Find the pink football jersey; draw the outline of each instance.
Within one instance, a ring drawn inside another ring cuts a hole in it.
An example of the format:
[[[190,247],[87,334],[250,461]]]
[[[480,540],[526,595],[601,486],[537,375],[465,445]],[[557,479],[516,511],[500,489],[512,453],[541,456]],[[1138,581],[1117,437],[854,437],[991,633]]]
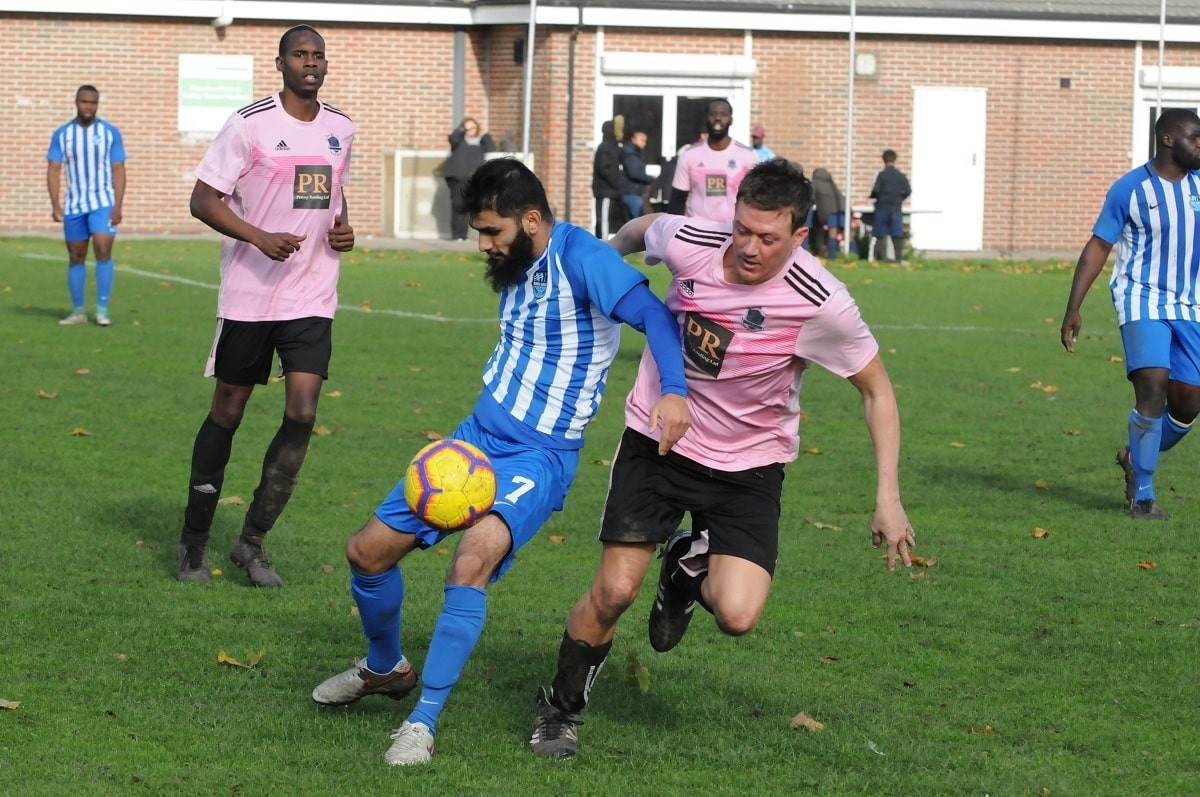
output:
[[[711,149],[706,142],[696,144],[688,148],[679,156],[672,184],[673,189],[687,192],[686,215],[727,222],[732,222],[738,188],[746,172],[760,161],[753,149],[733,140],[727,148],[719,151]]]
[[[731,224],[663,214],[651,224],[645,236],[647,264],[665,263],[673,278],[665,300],[682,329],[692,426],[672,450],[717,470],[736,471],[795,460],[799,448],[800,382],[810,361],[844,378],[858,373],[877,355],[878,345],[845,286],[804,249],[794,249],[788,265],[771,280],[754,286],[726,282],[723,261],[731,241]],[[657,370],[647,348],[642,355],[637,380],[626,401],[626,424],[633,430],[659,438],[660,430],[648,430],[649,411],[660,396]]]
[[[220,318],[244,321],[288,320],[312,316],[333,318],[337,304],[339,254],[330,247],[326,235],[343,209],[343,193],[356,126],[345,114],[322,102],[316,118],[309,123],[295,118],[283,109],[276,93],[232,113],[196,169],[196,178],[225,194],[225,201],[240,218],[265,231],[307,236],[297,252],[281,263],[270,259],[251,244],[225,237],[221,253],[221,279],[217,313]]]

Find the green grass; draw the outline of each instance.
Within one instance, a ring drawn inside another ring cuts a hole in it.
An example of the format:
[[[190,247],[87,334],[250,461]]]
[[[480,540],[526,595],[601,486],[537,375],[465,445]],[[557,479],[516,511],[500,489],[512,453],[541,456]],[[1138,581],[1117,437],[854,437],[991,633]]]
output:
[[[226,560],[245,506],[221,505],[214,528],[212,563],[226,571],[209,586],[177,584],[172,575],[192,440],[210,400],[212,385],[200,376],[213,331],[218,254],[210,241],[121,241],[110,328],[57,326],[67,306],[61,241],[0,240],[0,697],[21,707],[0,713],[0,793],[19,795],[324,795],[328,794],[515,795],[1192,795],[1200,793],[1200,708],[1196,440],[1163,457],[1157,488],[1171,521],[1134,526],[1121,510],[1121,475],[1112,462],[1131,401],[1106,291],[1100,285],[1084,306],[1084,334],[1075,356],[1063,354],[1056,331],[1071,277],[1069,264],[917,263],[910,270],[837,264],[881,342],[905,420],[901,487],[928,569],[890,574],[868,540],[875,472],[856,390],[816,368],[806,376],[802,447],[812,450],[787,470],[778,576],[761,624],[747,637],[727,639],[702,615],[675,652],[655,655],[644,637],[652,581],[624,620],[580,732],[584,755],[567,763],[541,760],[526,750],[536,686],[550,679],[565,616],[595,568],[597,518],[642,338],[629,331],[568,503],[490,593],[488,626],[440,722],[434,764],[404,771],[384,766],[382,754],[409,705],[370,700],[339,711],[317,710],[309,690],[365,649],[348,590],[342,547],[394,482],[428,430],[445,434],[471,408],[494,337],[495,298],[483,283],[478,256],[360,249],[345,259],[332,369],[317,421],[333,433],[314,438],[297,493],[268,542],[286,589],[255,592]],[[282,385],[258,388],[235,443],[223,495],[248,498],[282,410]],[[444,550],[408,558],[403,637],[407,655],[421,664],[441,601]],[[625,681],[630,657],[651,672],[647,694]],[[252,671],[217,664],[219,649],[238,659],[266,651]],[[788,727],[801,710],[826,725],[818,734]]]

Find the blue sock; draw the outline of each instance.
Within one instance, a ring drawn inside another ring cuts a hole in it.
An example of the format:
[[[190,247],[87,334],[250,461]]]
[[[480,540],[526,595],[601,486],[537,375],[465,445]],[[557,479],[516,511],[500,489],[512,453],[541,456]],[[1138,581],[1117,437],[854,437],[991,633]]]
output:
[[[412,723],[424,723],[433,734],[436,730],[436,722],[449,695],[482,632],[486,615],[486,590],[460,585],[446,585],[443,609],[437,621],[422,673],[423,688],[416,706],[407,719]]]
[[[1190,431],[1192,424],[1184,424],[1176,420],[1168,412],[1163,417],[1163,421],[1159,451],[1161,452],[1169,450]]]
[[[70,295],[73,305],[75,311],[82,312],[85,306],[86,265],[83,263],[78,264],[69,264],[68,269],[68,286]]]
[[[1163,422],[1162,418],[1146,418],[1133,409],[1129,417],[1129,440],[1131,456],[1131,463],[1135,479],[1135,502],[1154,498],[1153,477],[1156,469],[1162,433]]]
[[[400,617],[404,594],[404,583],[402,573],[397,565],[381,574],[369,577],[352,569],[351,592],[358,607],[361,624],[369,642],[366,667],[376,673],[389,673],[402,657],[400,641]]]
[[[95,277],[97,285],[97,308],[106,311],[113,284],[115,267],[112,259],[97,261],[95,267]]]

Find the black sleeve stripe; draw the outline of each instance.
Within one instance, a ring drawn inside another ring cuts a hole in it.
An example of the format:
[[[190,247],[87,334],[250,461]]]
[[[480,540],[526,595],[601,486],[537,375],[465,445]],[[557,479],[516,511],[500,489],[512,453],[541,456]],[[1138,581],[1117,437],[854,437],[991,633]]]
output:
[[[824,287],[821,283],[797,264],[793,263],[784,280],[798,293],[813,304],[819,307],[830,295],[830,291]]]
[[[274,101],[272,97],[266,97],[237,110],[237,113],[244,117],[248,117],[256,113],[269,109],[274,106]]]
[[[674,237],[679,240],[689,244],[711,248],[719,248],[730,237],[730,233],[718,230],[708,230],[685,223],[679,230]]]
[[[334,113],[342,116],[347,119],[351,119],[347,114],[332,106],[322,102],[322,106],[327,110]]]

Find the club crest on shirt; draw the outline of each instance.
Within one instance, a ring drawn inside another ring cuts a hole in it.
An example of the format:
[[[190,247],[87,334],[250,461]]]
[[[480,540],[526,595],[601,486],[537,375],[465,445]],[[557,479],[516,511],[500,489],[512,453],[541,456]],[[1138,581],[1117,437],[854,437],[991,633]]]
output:
[[[331,134],[327,138],[327,142],[330,152],[334,154],[338,154],[342,151],[342,147],[338,138],[335,135]]]
[[[328,209],[331,203],[333,178],[332,173],[332,166],[327,165],[296,165],[294,174],[293,209]]]
[[[1188,197],[1189,205],[1194,212],[1200,212],[1200,195],[1193,194]]]
[[[680,293],[689,297],[694,297],[694,280],[687,279],[677,281],[679,291]]]
[[[548,272],[543,268],[539,268],[533,275],[532,280],[532,284],[535,298],[540,299],[544,298],[547,292],[548,280]]]
[[[755,307],[747,310],[741,321],[743,327],[749,330],[760,331],[764,329],[766,317],[760,308]]]
[[[728,347],[733,338],[733,332],[712,320],[697,313],[688,312],[685,318],[684,327],[684,353],[689,362],[702,372],[715,378],[719,375]]]

